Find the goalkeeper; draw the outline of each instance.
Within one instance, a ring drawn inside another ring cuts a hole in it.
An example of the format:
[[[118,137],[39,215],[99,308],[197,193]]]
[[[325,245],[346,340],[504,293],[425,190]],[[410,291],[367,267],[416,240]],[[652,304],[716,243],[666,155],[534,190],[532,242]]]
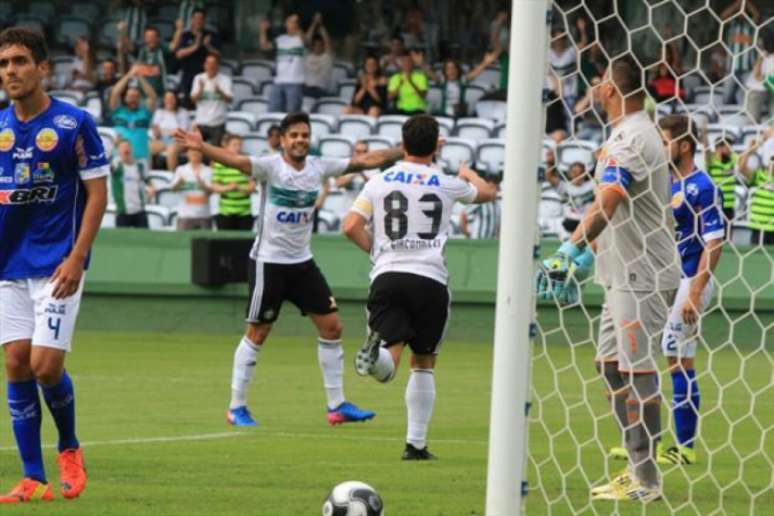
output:
[[[561,305],[578,302],[580,284],[590,273],[596,255],[595,281],[604,287],[605,301],[602,308],[597,356],[597,369],[606,381],[607,391],[629,455],[629,467],[610,482],[592,489],[592,499],[650,502],[661,498],[661,484],[656,462],[656,444],[661,433],[660,402],[656,357],[662,332],[680,280],[681,273],[673,230],[675,223],[670,205],[671,191],[668,162],[659,131],[644,110],[645,98],[640,67],[631,56],[625,55],[612,61],[598,89],[598,97],[612,127],[609,137],[602,149],[595,172],[598,188],[595,201],[571,236],[552,257],[544,261],[538,276],[538,295],[544,299],[556,299]]]

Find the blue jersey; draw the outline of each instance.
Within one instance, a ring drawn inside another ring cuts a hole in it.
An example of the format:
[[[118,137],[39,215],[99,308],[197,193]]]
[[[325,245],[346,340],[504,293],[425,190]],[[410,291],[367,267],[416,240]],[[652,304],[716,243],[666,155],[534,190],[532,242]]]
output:
[[[696,169],[692,174],[681,180],[672,178],[672,205],[676,222],[676,238],[680,255],[684,277],[689,278],[696,274],[705,243],[714,239],[723,238],[725,234],[725,223],[722,211],[723,200],[721,192],[706,172]]]
[[[109,165],[93,118],[83,110],[52,98],[47,110],[26,122],[19,121],[12,106],[0,112],[0,242],[0,280],[12,280],[48,277],[71,251],[78,235],[85,205],[85,193],[82,181],[109,175]]]

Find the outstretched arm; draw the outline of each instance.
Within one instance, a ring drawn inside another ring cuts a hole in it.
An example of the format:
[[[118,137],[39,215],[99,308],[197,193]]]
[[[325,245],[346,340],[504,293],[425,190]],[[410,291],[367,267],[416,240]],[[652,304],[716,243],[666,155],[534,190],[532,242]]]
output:
[[[403,157],[404,151],[400,146],[395,148],[375,150],[353,158],[349,162],[344,174],[354,172],[371,169],[380,168],[391,165]]]
[[[212,145],[203,141],[201,134],[197,131],[193,132],[186,131],[182,129],[177,129],[174,134],[175,140],[182,148],[196,150],[200,152],[205,156],[228,167],[234,168],[246,175],[252,174],[252,165],[249,157],[242,155],[233,153],[226,149]]]

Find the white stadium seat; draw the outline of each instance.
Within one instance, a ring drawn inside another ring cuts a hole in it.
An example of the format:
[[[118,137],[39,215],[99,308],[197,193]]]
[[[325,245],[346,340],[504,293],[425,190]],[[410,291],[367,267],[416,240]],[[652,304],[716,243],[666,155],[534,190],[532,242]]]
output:
[[[353,138],[343,135],[330,135],[320,138],[318,147],[320,155],[327,157],[343,158],[347,158],[351,157],[355,140]]]
[[[338,133],[355,137],[356,138],[361,138],[369,136],[375,131],[376,125],[376,121],[373,117],[366,115],[340,115],[338,121]]]
[[[447,174],[456,174],[459,167],[462,162],[466,162],[472,166],[476,156],[476,145],[472,140],[456,137],[449,137],[440,150],[439,160]]]
[[[409,117],[402,115],[383,115],[378,118],[376,128],[377,134],[391,138],[398,141],[402,140],[402,126]]]
[[[337,116],[341,114],[344,107],[349,103],[337,97],[322,97],[317,100],[313,108],[315,113]]]
[[[491,174],[503,171],[505,155],[505,141],[501,139],[488,139],[479,141],[476,153],[476,165],[478,169],[487,172]]]
[[[490,138],[495,126],[494,120],[483,118],[461,118],[457,120],[455,128],[455,135],[462,138],[466,138],[474,140],[481,140]]]

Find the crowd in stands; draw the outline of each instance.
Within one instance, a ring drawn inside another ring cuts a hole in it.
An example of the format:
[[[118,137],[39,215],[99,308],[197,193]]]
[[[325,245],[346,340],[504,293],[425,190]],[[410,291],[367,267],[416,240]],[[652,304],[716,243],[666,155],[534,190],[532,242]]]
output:
[[[404,117],[418,112],[436,114],[447,142],[438,156],[438,166],[453,174],[461,161],[473,163],[478,171],[499,181],[503,168],[511,9],[506,6],[488,14],[465,3],[470,22],[460,35],[477,44],[443,48],[424,2],[394,1],[400,8],[387,24],[386,6],[362,30],[360,52],[347,57],[333,37],[336,28],[321,13],[285,12],[281,22],[275,17],[262,18],[255,29],[261,54],[251,59],[223,45],[236,21],[221,14],[216,25],[201,1],[162,2],[124,1],[118,18],[107,16],[99,6],[74,6],[49,39],[64,43],[69,53],[55,56],[47,87],[55,97],[85,106],[99,121],[101,134],[114,158],[112,192],[116,225],[191,228],[251,228],[257,196],[255,183],[215,163],[204,163],[197,153],[181,153],[171,136],[177,128],[197,128],[208,142],[251,154],[280,152],[277,123],[283,113],[304,109],[312,113],[313,152],[339,157],[397,143]],[[695,66],[685,66],[686,37],[668,23],[657,28],[663,43],[660,57],[647,64],[647,84],[653,116],[687,111],[705,133],[700,159],[723,187],[730,221],[774,236],[774,214],[755,215],[755,198],[772,191],[771,164],[772,130],[766,130],[774,113],[774,28],[761,31],[763,17],[755,1],[729,0],[718,16],[724,23],[720,42],[707,49]],[[605,117],[595,99],[594,88],[602,79],[610,53],[597,25],[585,10],[575,10],[572,16],[555,16],[551,34],[544,91],[546,119],[543,159],[546,172],[541,203],[541,227],[546,234],[566,235],[594,197],[592,171],[599,146],[606,137]],[[369,176],[362,174],[330,184],[320,211],[320,230],[337,231],[342,214]],[[455,233],[468,238],[493,238],[499,229],[499,204],[456,215]],[[96,12],[82,25],[75,24],[79,13]],[[475,33],[476,26],[485,26],[488,34]]]

